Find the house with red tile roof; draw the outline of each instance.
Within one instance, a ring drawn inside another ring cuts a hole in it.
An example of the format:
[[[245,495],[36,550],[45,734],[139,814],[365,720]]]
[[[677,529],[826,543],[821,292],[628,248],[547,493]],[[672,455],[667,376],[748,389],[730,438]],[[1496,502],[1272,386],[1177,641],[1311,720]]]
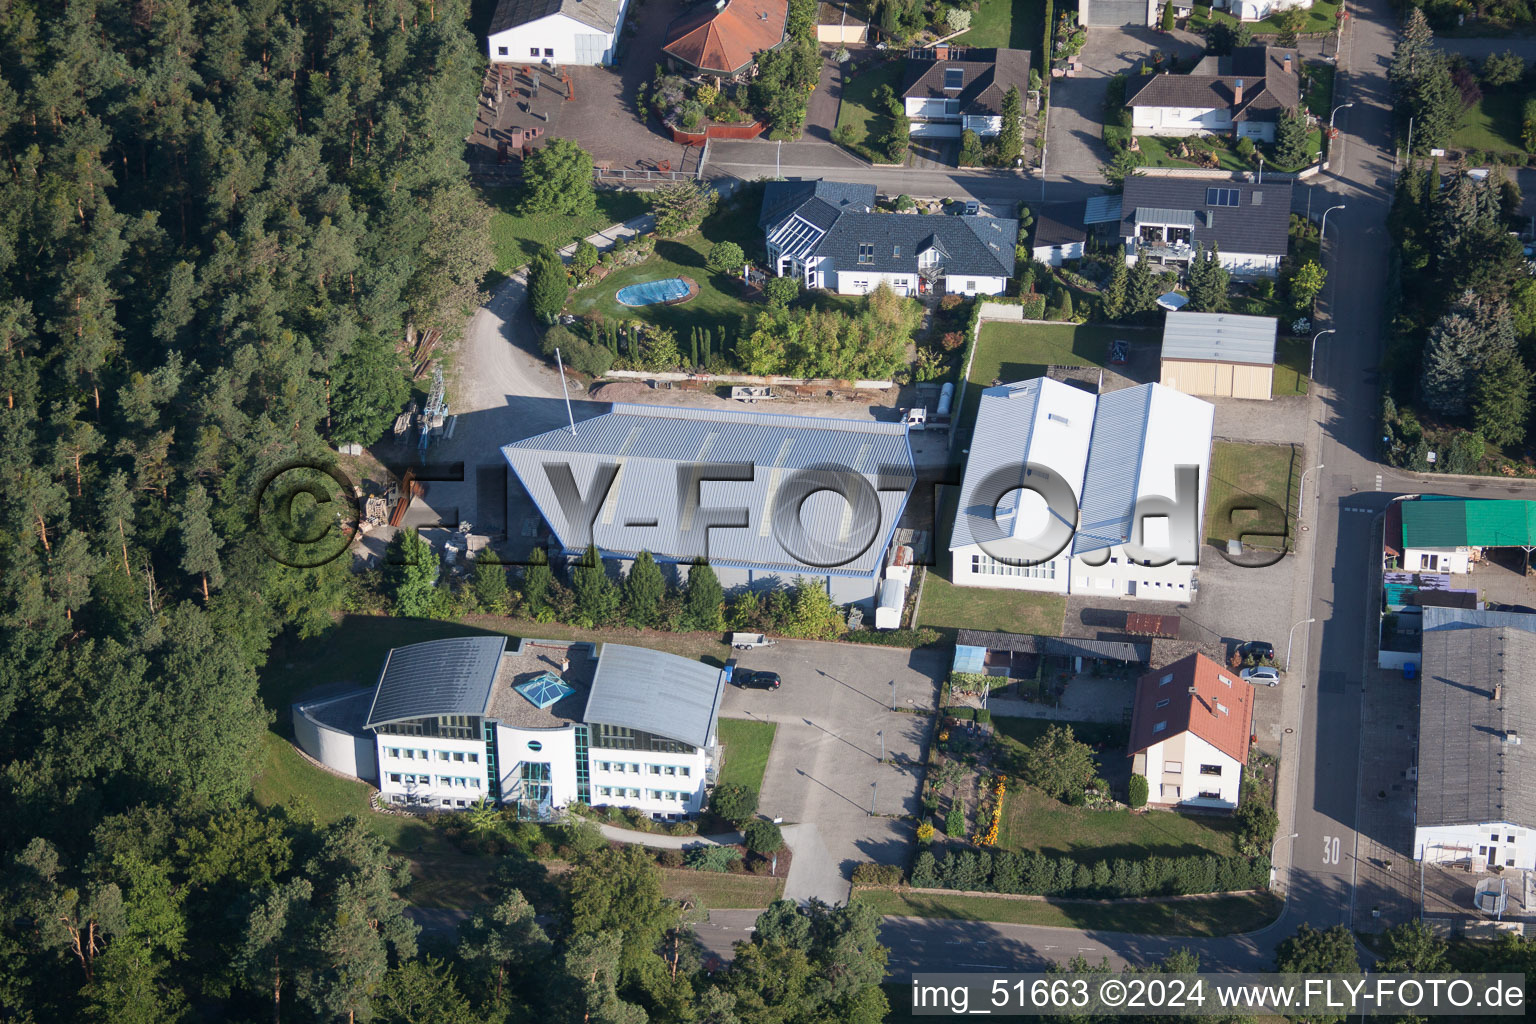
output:
[[[1131,727],[1130,749],[1133,772],[1148,779],[1150,805],[1232,810],[1240,803],[1243,771],[1248,759],[1253,719],[1254,687],[1237,674],[1198,653],[1142,676],[1138,681]]]
[[[669,26],[662,50],[681,70],[726,78],[733,77],[749,69],[760,52],[778,47],[786,39],[788,0],[707,0],[682,14]]]

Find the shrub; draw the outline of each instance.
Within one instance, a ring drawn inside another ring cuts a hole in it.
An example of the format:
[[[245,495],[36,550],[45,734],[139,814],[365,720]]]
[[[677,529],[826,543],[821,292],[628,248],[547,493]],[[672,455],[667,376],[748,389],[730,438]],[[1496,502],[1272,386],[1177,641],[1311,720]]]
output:
[[[1131,808],[1140,808],[1146,805],[1149,794],[1149,785],[1145,776],[1138,774],[1132,774],[1129,780],[1128,789],[1128,803]]]
[[[770,306],[783,307],[788,305],[800,296],[801,283],[798,277],[772,277],[764,284],[764,295]]]
[[[739,783],[730,783],[717,786],[712,792],[709,806],[712,811],[727,821],[739,825],[751,819],[757,808],[758,794],[751,788]]]
[[[898,866],[885,864],[863,863],[856,866],[853,873],[853,883],[857,885],[880,886],[898,886],[902,880],[902,871]]]
[[[945,15],[945,20],[951,32],[961,32],[966,30],[970,27],[972,19],[972,12],[963,8],[951,7]]]
[[[1261,799],[1249,799],[1242,802],[1234,815],[1238,828],[1238,845],[1240,852],[1251,857],[1266,855],[1278,829],[1279,821],[1276,811]]]
[[[946,351],[952,351],[963,346],[965,341],[965,335],[959,331],[946,332],[942,337],[941,344]]]
[[[681,868],[684,864],[684,856],[682,850],[672,849],[664,849],[657,852],[657,862],[660,866],[670,868]]]
[[[1256,151],[1255,145],[1251,138],[1243,137],[1238,142],[1236,146],[1236,153],[1245,159],[1251,159]]]
[[[685,865],[695,870],[722,873],[728,872],[733,864],[740,861],[743,857],[741,850],[734,846],[700,845],[687,850],[684,857]]]
[[[915,208],[916,204],[910,195],[902,194],[896,198],[894,205],[895,210],[899,212],[904,212]]]
[[[735,242],[726,241],[713,244],[706,261],[707,268],[718,273],[733,275],[739,274],[745,261],[745,256],[741,247]]]
[[[952,838],[960,838],[965,835],[964,812],[958,797],[951,802],[945,818],[945,833]]]
[[[846,633],[841,639],[850,642],[904,648],[915,648],[936,644],[940,639],[940,635],[936,630],[924,627],[914,629],[876,630],[863,629]]]
[[[916,831],[916,837],[919,843],[926,844],[931,843],[936,833],[935,827],[929,822],[925,822],[920,823]]]
[[[945,311],[951,311],[960,306],[964,300],[963,296],[958,295],[951,293],[947,293],[940,299],[940,308]]]
[[[782,833],[778,825],[771,821],[763,819],[754,819],[746,824],[743,830],[746,848],[749,852],[762,856],[770,855],[782,849],[784,844]]]

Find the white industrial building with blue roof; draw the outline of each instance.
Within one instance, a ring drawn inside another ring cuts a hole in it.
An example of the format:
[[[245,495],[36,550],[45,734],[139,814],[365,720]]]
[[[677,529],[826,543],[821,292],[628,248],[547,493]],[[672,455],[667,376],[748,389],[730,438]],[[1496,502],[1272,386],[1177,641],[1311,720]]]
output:
[[[515,807],[522,816],[546,818],[572,802],[636,808],[658,819],[679,819],[702,810],[714,773],[717,722],[728,671],[654,650],[609,643],[599,653],[592,644],[523,639],[511,643],[503,636],[470,636],[432,641],[391,650],[373,688],[294,705],[295,739],[302,750],[332,770],[377,784],[385,802],[416,808],[465,809],[483,798]]]
[[[615,403],[607,414],[506,445],[502,452],[568,558],[582,557],[589,543],[624,572],[643,549],[682,574],[699,558],[708,561],[727,591],[783,589],[804,578],[825,587],[834,603],[874,609],[895,532],[916,479],[906,424],[901,423]]]
[[[1141,543],[1148,549],[1173,549],[1178,518],[1161,515],[1160,499],[1177,500],[1176,469],[1191,466],[1198,470],[1192,536],[1182,539],[1197,552],[1201,538],[1214,419],[1213,405],[1155,383],[1097,394],[1047,377],[984,389],[970,448],[950,548],[956,585],[1186,602],[1194,600],[1197,567],[1176,560],[1158,566],[1132,557],[1126,545],[1133,541],[1138,507],[1143,510]],[[1052,533],[1061,540],[1049,558],[1030,540]],[[1054,490],[1071,500],[1048,503],[1045,496]]]

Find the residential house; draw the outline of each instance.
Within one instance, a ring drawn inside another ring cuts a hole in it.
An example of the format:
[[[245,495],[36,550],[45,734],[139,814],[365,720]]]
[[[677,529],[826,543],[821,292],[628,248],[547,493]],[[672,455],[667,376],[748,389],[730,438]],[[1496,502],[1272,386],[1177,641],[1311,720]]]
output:
[[[1197,585],[1195,556],[1200,544],[1215,407],[1155,383],[1095,395],[1045,377],[983,390],[951,538],[952,580],[956,585],[1184,602],[1193,601]],[[1143,544],[1150,549],[1179,551],[1182,555],[1160,566],[1133,557],[1126,545],[1134,539],[1139,510]],[[1196,477],[1194,490],[1178,494],[1177,469],[1193,466]],[[1167,513],[1174,502],[1189,507],[1184,517]],[[1076,501],[1076,514],[1061,503]]]
[[[1179,311],[1166,314],[1161,353],[1161,384],[1192,395],[1270,400],[1272,394],[1278,320],[1272,318],[1231,314]]]
[[[516,807],[521,816],[547,819],[571,802],[637,808],[657,819],[679,819],[702,810],[713,775],[717,720],[727,674],[721,669],[658,651],[607,643],[599,656],[592,644],[521,639],[508,649],[505,636],[474,636],[432,641],[391,650],[373,688],[293,708],[298,746],[331,769],[376,783],[385,802],[409,807],[462,810],[484,799]],[[371,746],[372,764],[362,764],[349,750]]]
[[[1427,497],[1401,503],[1403,555],[1402,570],[1411,572],[1469,573],[1488,548],[1520,547],[1528,556],[1536,546],[1536,501],[1489,499],[1446,499]]]
[[[628,0],[500,0],[492,17],[487,36],[488,54],[492,62],[521,64],[535,62],[554,65],[607,65],[613,63],[617,41],[623,29]]]
[[[1029,89],[1030,53],[1026,50],[1005,49],[964,49],[942,45],[928,50],[913,50],[907,59],[901,94],[913,136],[957,138],[967,129],[981,136],[996,136],[1002,129],[1002,104],[1010,88],[1018,88],[1022,102]]]
[[[1150,806],[1233,810],[1241,801],[1243,771],[1248,762],[1253,716],[1254,688],[1238,674],[1197,653],[1139,677],[1133,709],[1129,747],[1133,772],[1147,779]]]
[[[1229,56],[1207,56],[1189,74],[1155,73],[1133,78],[1126,86],[1126,106],[1131,109],[1133,135],[1185,137],[1204,134],[1229,134],[1273,143],[1278,119],[1283,112],[1297,108],[1301,102],[1300,62],[1296,50],[1261,45],[1237,48]]]
[[[1036,209],[1031,249],[1034,260],[1056,267],[1062,266],[1065,261],[1083,258],[1088,229],[1083,220],[1084,207],[1082,203],[1047,204]]]
[[[692,74],[706,74],[721,78],[732,78],[752,69],[759,53],[778,47],[786,39],[788,0],[706,0],[681,14],[668,28],[662,50],[672,66]]]
[[[1310,9],[1314,0],[1217,0],[1212,6],[1220,10],[1227,10],[1242,21],[1260,21],[1271,17],[1287,9]]]
[[[800,577],[825,588],[835,604],[858,604],[873,613],[895,530],[915,480],[906,424],[706,409],[616,404],[605,414],[504,446],[502,453],[544,517],[565,557],[579,558],[591,543],[624,573],[643,549],[682,578],[696,559],[706,558],[728,592],[791,587]]]
[[[1461,610],[1426,608],[1419,704],[1418,755],[1415,807],[1414,858],[1430,863],[1462,865],[1474,871],[1536,868],[1536,725],[1536,688],[1532,688],[1530,665],[1536,662],[1536,615],[1502,615],[1502,620],[1521,619],[1521,624],[1481,624],[1479,612],[1455,616],[1467,620],[1440,625],[1441,616]]]
[[[1014,269],[1018,221],[984,216],[932,216],[875,212],[875,186],[818,181],[769,182],[765,190],[760,224],[765,230],[768,264],[777,276],[796,276],[810,288],[827,288],[842,294],[864,294],[885,283],[899,294],[915,296],[937,290],[974,296],[1003,294]]]
[[[1180,272],[1186,269],[1197,245],[1218,251],[1221,264],[1236,278],[1277,277],[1281,261],[1288,251],[1292,185],[1289,181],[1225,181],[1146,174],[1125,178],[1120,230],[1129,266],[1143,257]]]

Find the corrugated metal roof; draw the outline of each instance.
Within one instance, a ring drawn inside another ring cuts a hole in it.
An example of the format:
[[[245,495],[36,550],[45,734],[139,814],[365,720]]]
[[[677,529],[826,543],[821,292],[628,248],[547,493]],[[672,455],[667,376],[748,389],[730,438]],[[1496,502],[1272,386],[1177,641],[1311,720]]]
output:
[[[1122,197],[1118,195],[1090,197],[1085,203],[1084,224],[1094,224],[1118,222],[1122,217]]]
[[[606,724],[643,731],[702,748],[710,745],[724,689],[725,674],[722,669],[662,652],[638,647],[609,643],[603,646],[584,717],[587,724]]]
[[[1272,365],[1274,361],[1278,322],[1275,318],[1218,313],[1179,311],[1166,314],[1161,358],[1266,365]]]
[[[421,643],[391,650],[380,675],[366,723],[370,727],[397,721],[446,715],[484,715],[507,638],[495,637],[459,637]]]
[[[686,562],[702,556],[719,565],[818,575],[872,576],[881,569],[883,556],[916,477],[904,424],[760,413],[615,404],[611,412],[577,424],[576,434],[563,427],[504,446],[503,453],[567,552],[578,553],[593,541],[604,554],[631,557],[644,549],[665,560]],[[577,494],[566,498],[587,501],[586,521],[569,521],[547,467],[568,466]],[[784,546],[772,512],[781,505],[804,531],[798,552],[825,565],[804,561]],[[796,519],[789,486],[805,480],[823,489],[836,486],[854,499],[852,505],[834,493],[815,494],[802,501]],[[595,498],[591,491],[602,467],[618,467],[605,498]],[[732,480],[706,466],[747,466],[748,479]],[[721,527],[724,510],[733,510],[746,528]],[[872,539],[858,552],[853,551],[866,536]]]
[[[1482,499],[1478,500],[1456,500],[1414,501],[1401,503],[1404,542],[1407,547],[1426,548],[1536,546],[1536,501]]]
[[[1424,634],[1445,630],[1459,630],[1498,627],[1506,627],[1536,633],[1536,614],[1528,613],[1471,609],[1437,606],[1425,606],[1422,615],[1422,630]]]
[[[1137,224],[1156,224],[1195,227],[1195,215],[1193,210],[1182,209],[1147,207],[1138,207],[1135,212],[1135,220]]]
[[[1008,651],[1014,653],[1036,654],[1041,653],[1043,642],[1046,638],[1036,635],[970,630],[957,630],[957,644],[969,645],[985,651],[990,650]]]
[[[1105,549],[1129,540],[1138,497],[1176,498],[1176,468],[1183,466],[1197,467],[1199,488],[1196,530],[1202,527],[1215,411],[1213,404],[1157,384],[1147,384],[1099,395],[1083,486],[1078,529],[1073,542],[1073,555]]]
[[[1026,462],[1055,473],[1068,483],[1075,495],[1080,495],[1097,400],[1093,395],[1067,384],[1044,377],[983,390],[961,488],[961,494],[950,550],[974,544],[999,542],[1010,535],[1012,523],[1005,515],[1015,509],[1017,491],[994,507],[995,494],[981,495],[981,486],[998,471],[1012,469],[1017,473],[1017,487],[1024,485]]]
[[[1441,630],[1425,634],[1420,706],[1417,826],[1507,822],[1536,828],[1536,733],[1536,688],[1530,687],[1530,666],[1536,662],[1536,634],[1508,627]],[[1522,737],[1519,745],[1505,742],[1510,733]]]
[[[1069,657],[1080,657],[1103,660],[1111,660],[1129,664],[1144,664],[1150,661],[1151,643],[1134,643],[1063,637],[1050,637],[1043,640],[1043,651],[1046,655]]]

